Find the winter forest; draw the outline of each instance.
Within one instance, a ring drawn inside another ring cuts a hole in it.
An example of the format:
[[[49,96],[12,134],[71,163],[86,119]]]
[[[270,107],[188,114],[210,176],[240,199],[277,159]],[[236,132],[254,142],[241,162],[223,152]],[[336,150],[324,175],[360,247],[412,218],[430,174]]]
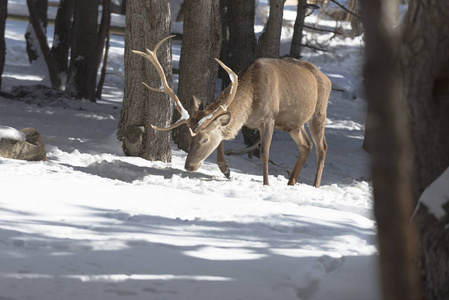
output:
[[[0,0],[0,300],[122,299],[191,300],[282,300],[449,300],[449,0],[252,0]]]

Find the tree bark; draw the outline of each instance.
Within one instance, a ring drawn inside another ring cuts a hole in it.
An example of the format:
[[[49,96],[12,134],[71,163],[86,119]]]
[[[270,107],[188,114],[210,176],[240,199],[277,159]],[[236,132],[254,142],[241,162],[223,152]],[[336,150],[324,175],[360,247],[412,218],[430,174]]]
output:
[[[307,9],[307,0],[298,0],[297,10],[297,14],[294,26],[294,30],[290,51],[290,56],[296,58],[300,58],[301,56],[301,52],[302,48],[301,43],[303,35],[304,21]]]
[[[97,63],[97,58],[98,54],[97,47],[97,30],[98,2],[90,0],[75,0],[74,9],[74,15],[72,29],[73,38],[72,41],[70,67],[67,86],[66,90],[73,95],[82,99],[86,99],[92,102],[96,101],[95,95],[96,89]]]
[[[231,62],[230,66],[237,74],[242,71],[254,61],[257,44],[257,39],[254,31],[255,9],[255,1],[250,1],[228,0],[228,13],[230,37]],[[253,145],[259,138],[259,134],[257,130],[252,130],[243,125],[242,132],[246,146],[247,145]],[[255,150],[256,154],[258,156],[258,150]],[[249,155],[253,155],[252,151]]]
[[[5,27],[7,15],[7,0],[1,0],[0,3],[0,89],[1,91],[2,83],[2,77],[4,66],[6,52],[5,33]]]
[[[230,21],[229,10],[229,5],[228,0],[220,0],[220,7],[221,29],[221,37],[222,37],[221,41],[220,60],[225,64],[233,69],[231,65],[231,57],[230,38],[229,19]],[[219,68],[218,73],[218,77],[221,78],[222,84],[222,90],[224,90],[231,82],[227,73],[223,68]]]
[[[449,164],[449,60],[448,52],[449,48],[449,0],[439,1],[435,4],[429,0],[411,1],[409,9],[404,21],[406,28],[403,38],[403,44],[401,56],[404,73],[406,93],[403,98],[409,103],[412,122],[412,131],[415,153],[416,192],[418,196],[446,169]]]
[[[381,8],[384,22],[390,29],[390,33],[396,36],[399,34],[396,27],[398,19],[397,13],[399,12],[399,0],[390,0],[388,1],[384,1]],[[372,149],[371,142],[371,131],[375,124],[372,124],[370,118],[367,118],[365,126],[365,134],[363,144],[363,148],[366,152],[371,153]],[[351,0],[351,10],[356,12],[357,3]],[[369,116],[371,109],[371,103],[368,103],[367,112]],[[352,21],[358,18],[349,14],[348,13],[348,17]],[[355,35],[358,35],[357,28],[351,27]]]
[[[254,61],[255,56],[255,52],[257,45],[257,41],[254,30],[255,8],[255,1],[250,1],[228,0],[228,8],[229,26],[230,34],[231,62],[230,66],[237,74],[242,71]]]
[[[35,1],[31,0],[27,0],[30,22],[33,28],[34,33],[48,69],[50,79],[52,88],[58,89],[62,89],[60,76],[57,63],[53,56],[49,47],[47,43],[47,38],[44,30],[41,25],[41,21],[39,18],[38,8]]]
[[[127,13],[125,35],[125,83],[123,105],[118,130],[118,138],[123,142],[123,149],[126,155],[142,157],[149,160],[171,161],[171,137],[169,132],[163,131],[156,131],[151,128],[151,124],[161,127],[169,125],[172,117],[172,102],[166,94],[152,91],[143,86],[141,82],[145,80],[150,86],[160,87],[161,80],[152,64],[141,57],[131,52],[131,50],[144,51],[145,47],[152,50],[156,44],[171,33],[171,16],[169,0],[136,0],[127,2],[126,9]],[[167,40],[158,50],[158,57],[166,75],[168,83],[172,86],[173,81],[171,59],[172,61],[171,41]]]
[[[34,23],[39,25],[40,29],[46,37],[47,21],[47,16],[48,0],[36,0],[32,2],[33,17],[30,15],[30,22],[25,34],[26,45],[26,49],[30,63],[39,59],[40,54],[38,41],[34,40],[36,39],[35,27],[31,18],[32,17],[34,18]],[[30,2],[27,0],[28,7],[30,6]]]
[[[97,46],[98,53],[97,58],[97,71],[99,67],[100,66],[103,55],[106,40],[109,33],[111,18],[111,0],[103,0],[102,3],[102,15],[101,20],[98,31]]]
[[[415,224],[410,222],[415,204],[413,192],[412,164],[413,160],[408,122],[408,116],[401,100],[401,75],[396,53],[395,37],[389,24],[384,21],[381,11],[382,0],[361,0],[363,21],[366,32],[365,42],[367,59],[364,71],[365,88],[368,101],[371,108],[368,116],[372,121],[373,127],[371,131],[371,172],[373,184],[374,210],[377,223],[380,259],[382,290],[384,300],[420,300],[417,244]]]
[[[213,59],[219,57],[220,53],[221,35],[221,25],[219,10],[219,0],[186,0],[185,5],[184,28],[183,42],[181,51],[178,94],[181,101],[186,110],[191,114],[197,109],[195,102],[192,97],[195,96],[200,99],[204,107],[214,99],[215,86],[219,64]],[[189,145],[190,134],[184,125],[173,130],[173,138],[178,147],[184,151],[188,151]],[[179,113],[176,112],[174,119],[179,118]]]
[[[449,0],[436,1],[426,0],[410,1],[408,11],[404,20],[405,31],[402,39],[401,58],[404,80],[404,102],[410,107],[411,128],[414,152],[415,172],[415,193],[418,198],[428,186],[448,168],[449,163],[449,58],[447,54],[449,49]],[[449,299],[449,242],[448,217],[438,219],[421,206],[416,214],[420,237],[421,257],[420,262],[424,299],[431,299],[438,300]],[[447,213],[449,206],[446,202],[445,208]]]
[[[275,58],[279,58],[281,32],[282,30],[284,4],[285,0],[270,0],[270,11],[268,20],[266,25],[264,31],[259,38],[258,44],[256,52],[256,57],[258,58],[262,57]]]
[[[59,73],[67,73],[68,69],[68,58],[70,46],[70,40],[71,36],[70,34],[72,21],[74,0],[61,0],[57,13],[55,21],[54,34],[54,41],[52,46],[51,51],[58,65]]]

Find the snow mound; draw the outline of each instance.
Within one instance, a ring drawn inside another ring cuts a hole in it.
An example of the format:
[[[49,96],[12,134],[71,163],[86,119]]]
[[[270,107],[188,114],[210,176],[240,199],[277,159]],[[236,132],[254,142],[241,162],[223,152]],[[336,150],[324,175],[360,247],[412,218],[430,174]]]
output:
[[[26,135],[22,132],[19,131],[14,128],[7,126],[0,125],[0,139],[7,139],[19,141],[24,142],[26,139]]]

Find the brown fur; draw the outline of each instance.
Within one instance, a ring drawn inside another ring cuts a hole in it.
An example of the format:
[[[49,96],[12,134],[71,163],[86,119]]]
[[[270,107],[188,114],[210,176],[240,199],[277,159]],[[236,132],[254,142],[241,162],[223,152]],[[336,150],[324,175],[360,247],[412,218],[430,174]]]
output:
[[[304,124],[308,123],[312,138],[317,148],[318,164],[314,185],[319,187],[327,146],[324,135],[327,105],[332,83],[322,72],[311,63],[291,58],[283,59],[258,59],[245,70],[239,77],[237,93],[233,101],[229,106],[226,113],[230,115],[230,121],[226,123],[226,118],[218,117],[192,139],[191,150],[186,160],[186,170],[196,170],[202,162],[223,139],[228,140],[233,139],[243,125],[260,131],[262,139],[261,158],[263,165],[264,184],[268,184],[268,157],[272,134],[274,128],[289,132],[297,144],[300,151],[297,162],[288,183],[294,185],[311,149],[312,144],[304,128]],[[227,87],[216,100],[203,110],[195,113],[190,120],[190,128],[196,128],[199,120],[212,112],[220,105],[225,104],[231,87]],[[205,143],[206,137],[209,142]],[[224,165],[223,161],[218,163]]]

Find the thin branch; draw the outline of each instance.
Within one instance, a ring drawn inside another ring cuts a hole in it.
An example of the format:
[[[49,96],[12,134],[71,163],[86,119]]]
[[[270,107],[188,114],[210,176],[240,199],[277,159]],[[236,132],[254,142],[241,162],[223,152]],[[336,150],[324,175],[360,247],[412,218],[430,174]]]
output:
[[[303,47],[309,48],[316,51],[328,52],[328,50],[321,48],[320,48],[313,46],[305,44],[301,44],[302,48]]]
[[[304,28],[316,31],[332,33],[342,35],[342,34],[343,33],[339,32],[332,30],[320,28],[312,27],[313,26],[304,25]]]
[[[360,16],[356,13],[350,10],[344,6],[339,3],[338,1],[334,0],[328,0],[331,2],[335,4],[342,9],[352,15],[358,18],[360,18]]]

